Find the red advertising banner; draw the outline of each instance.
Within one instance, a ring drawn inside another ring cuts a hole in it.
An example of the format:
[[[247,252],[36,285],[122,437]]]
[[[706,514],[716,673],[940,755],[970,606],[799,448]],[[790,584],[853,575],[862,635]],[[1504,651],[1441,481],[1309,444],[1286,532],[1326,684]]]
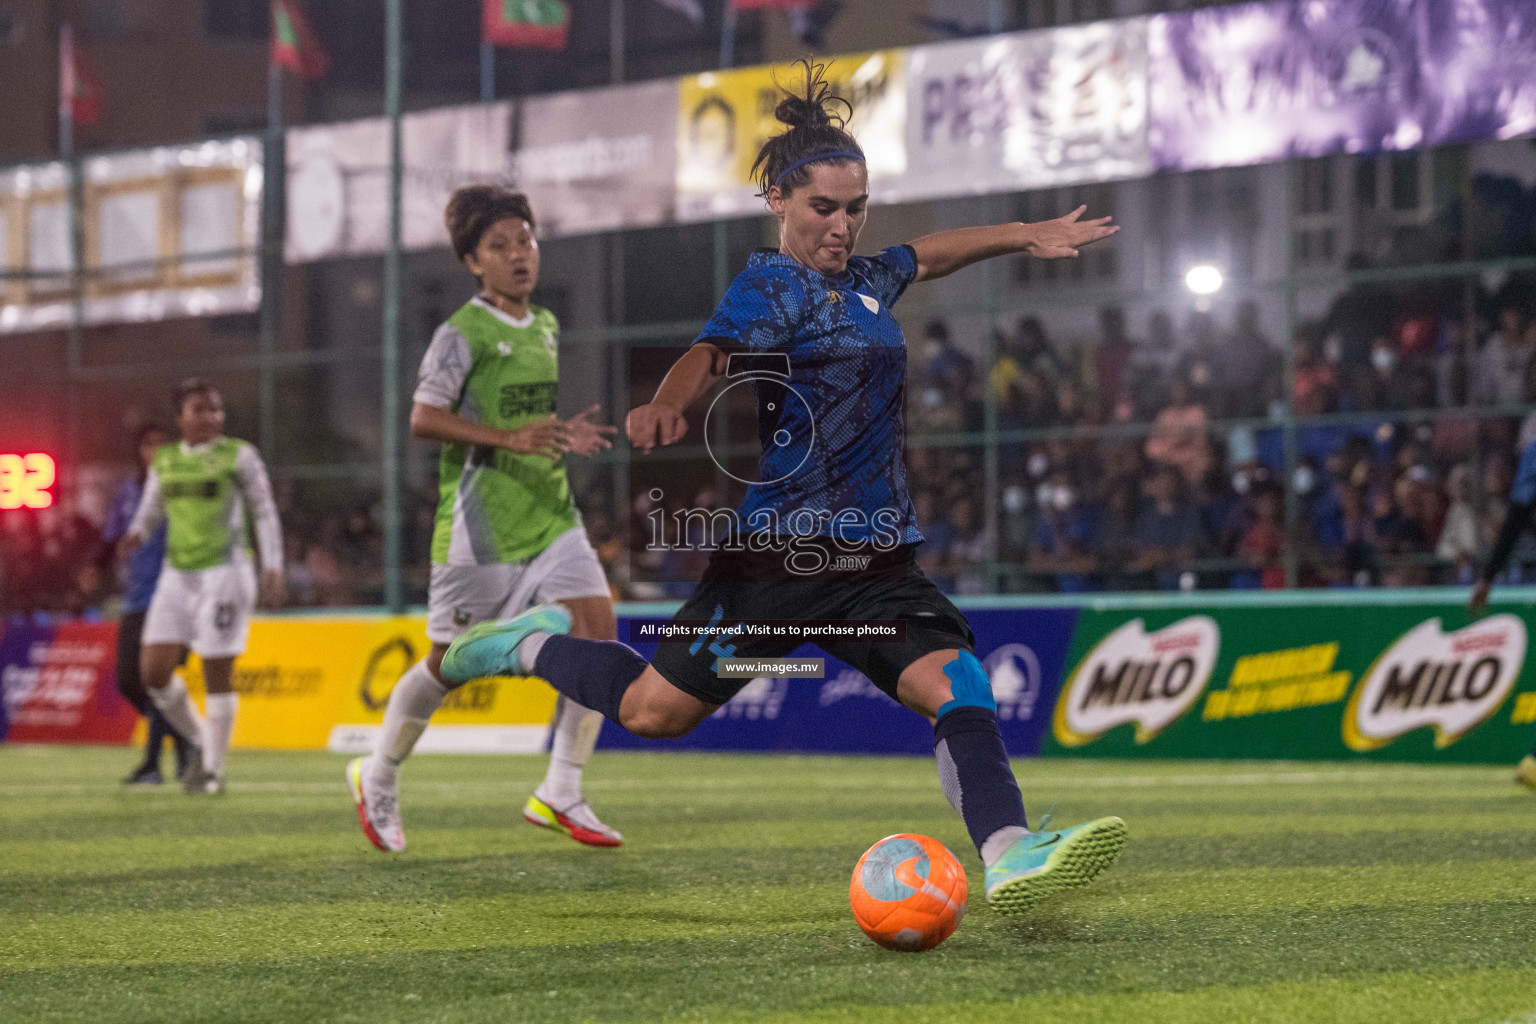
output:
[[[115,689],[116,623],[71,622],[56,626],[12,625],[0,640],[0,685],[8,728],[4,738],[9,742],[54,743],[129,743],[138,715]]]

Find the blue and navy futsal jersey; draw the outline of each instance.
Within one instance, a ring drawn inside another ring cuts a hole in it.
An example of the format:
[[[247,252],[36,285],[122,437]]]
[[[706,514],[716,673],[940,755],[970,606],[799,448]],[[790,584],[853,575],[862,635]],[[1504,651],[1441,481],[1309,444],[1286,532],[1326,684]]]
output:
[[[788,394],[777,378],[756,377],[759,440],[762,448],[757,478],[737,512],[747,530],[895,544],[922,541],[907,489],[904,456],[905,338],[890,309],[917,275],[917,260],[911,246],[896,246],[871,257],[851,257],[844,274],[831,278],[771,249],[755,251],[694,343],[709,342],[726,352],[781,353],[788,358]]]

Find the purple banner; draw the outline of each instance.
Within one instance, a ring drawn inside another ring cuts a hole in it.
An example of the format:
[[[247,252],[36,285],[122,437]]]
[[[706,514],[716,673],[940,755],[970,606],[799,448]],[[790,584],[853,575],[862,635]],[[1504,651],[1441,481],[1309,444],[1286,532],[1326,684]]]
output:
[[[684,738],[659,741],[643,740],[606,721],[599,743],[603,748],[713,750],[930,755],[934,736],[928,722],[880,692],[866,676],[828,656],[823,679],[758,678],[750,681],[739,694]],[[990,679],[1005,745],[1012,756],[1038,756],[1078,614],[1076,609],[971,610],[966,614],[976,637],[976,651]],[[821,657],[820,650],[808,644],[791,656]],[[631,636],[630,619],[620,618],[619,636]],[[633,644],[642,655],[651,657],[655,644]]]
[[[1407,149],[1473,139],[1510,138],[1536,129],[1536,5],[1527,0],[1294,0],[1290,2],[1245,4],[1153,17],[1149,28],[1150,140],[1154,165],[1163,171],[1235,166],[1336,153]]]

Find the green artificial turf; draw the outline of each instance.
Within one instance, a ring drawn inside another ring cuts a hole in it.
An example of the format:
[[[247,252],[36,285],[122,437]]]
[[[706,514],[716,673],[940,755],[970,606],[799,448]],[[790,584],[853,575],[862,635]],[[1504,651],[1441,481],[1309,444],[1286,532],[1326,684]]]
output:
[[[1424,1021],[1536,1024],[1536,796],[1516,788],[1503,768],[1029,760],[1016,765],[1032,814],[1050,809],[1062,824],[1112,812],[1128,820],[1132,839],[1120,863],[1090,888],[1059,898],[1021,921],[986,910],[979,863],[927,760],[600,753],[588,768],[587,795],[628,840],[623,850],[591,850],[522,823],[518,808],[543,771],[541,757],[418,757],[407,766],[402,790],[410,850],[394,857],[374,852],[360,834],[336,755],[236,752],[224,798],[186,798],[175,788],[126,793],[115,781],[132,759],[125,749],[0,747],[0,1020],[89,1022],[358,1021],[1030,1022]],[[928,954],[886,953],[860,935],[846,908],[848,876],[861,851],[896,831],[927,832],[949,845],[971,871],[970,913],[953,939]]]

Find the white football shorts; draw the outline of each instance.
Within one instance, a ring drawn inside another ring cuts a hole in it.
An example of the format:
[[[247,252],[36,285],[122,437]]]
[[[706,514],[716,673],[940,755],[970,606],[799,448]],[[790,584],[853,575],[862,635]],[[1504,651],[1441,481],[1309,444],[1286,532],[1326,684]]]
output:
[[[583,528],[579,526],[560,534],[545,550],[527,562],[480,565],[432,565],[429,586],[427,636],[434,643],[449,643],[467,628],[482,621],[512,618],[533,604],[588,597],[607,597],[611,594],[601,563]]]

